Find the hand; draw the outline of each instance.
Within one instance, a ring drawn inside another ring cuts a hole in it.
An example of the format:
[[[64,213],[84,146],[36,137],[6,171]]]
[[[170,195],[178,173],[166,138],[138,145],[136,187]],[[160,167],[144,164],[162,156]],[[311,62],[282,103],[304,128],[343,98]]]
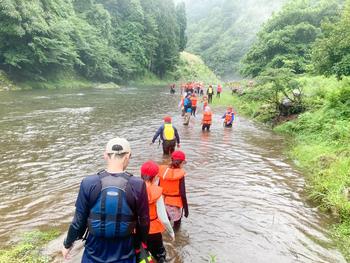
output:
[[[175,233],[174,232],[170,234],[171,238],[171,242],[172,240],[174,243],[175,239]]]
[[[71,246],[70,248],[66,249],[68,248],[64,248],[61,250],[63,258],[66,260],[67,260],[71,259],[71,255],[69,254],[72,248]]]
[[[149,145],[155,144],[153,142],[149,142],[151,143]]]
[[[177,148],[180,148],[180,144],[177,144]]]
[[[186,218],[189,216],[189,212],[186,208],[184,215]]]

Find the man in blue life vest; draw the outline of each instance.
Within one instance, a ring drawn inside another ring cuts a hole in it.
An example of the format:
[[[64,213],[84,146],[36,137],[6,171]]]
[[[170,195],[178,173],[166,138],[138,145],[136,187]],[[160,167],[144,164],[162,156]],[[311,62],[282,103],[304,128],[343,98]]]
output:
[[[172,120],[170,116],[166,116],[163,120],[164,120],[164,124],[160,126],[153,138],[151,144],[153,144],[159,136],[162,141],[163,150],[163,154],[165,155],[169,155],[176,150],[175,149],[176,143],[178,148],[180,147],[180,137],[179,137],[177,129],[172,125]]]
[[[75,204],[76,208],[74,217],[63,245],[62,254],[65,259],[70,258],[69,253],[75,241],[82,238],[87,228],[88,232],[82,259],[83,263],[107,262],[114,263],[136,263],[135,249],[140,247],[141,242],[146,243],[150,225],[148,199],[146,187],[144,182],[141,178],[135,177],[125,171],[129,163],[131,155],[131,151],[129,143],[126,139],[120,138],[114,138],[108,142],[105,150],[104,157],[107,163],[107,168],[95,175],[84,178],[81,183],[79,193]]]

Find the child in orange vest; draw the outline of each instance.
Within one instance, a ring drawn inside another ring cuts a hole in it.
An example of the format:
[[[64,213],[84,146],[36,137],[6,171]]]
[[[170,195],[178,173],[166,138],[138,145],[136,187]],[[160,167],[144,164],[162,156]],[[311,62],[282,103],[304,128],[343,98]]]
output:
[[[171,236],[174,242],[175,238],[175,235],[168,218],[163,199],[162,194],[162,187],[157,186],[158,180],[157,176],[159,171],[159,167],[156,163],[152,161],[148,161],[143,164],[141,168],[141,177],[145,182],[147,190],[149,206],[150,226],[149,232],[147,240],[147,249],[151,252],[152,256],[156,259],[158,263],[162,263],[165,262],[166,256],[166,252],[165,248],[163,244],[162,233],[166,229],[170,236]]]
[[[203,111],[202,126],[202,131],[205,131],[205,128],[208,132],[209,131],[212,121],[212,114],[211,110],[209,106],[206,106],[204,112]]]
[[[203,106],[203,111],[204,111],[206,106],[208,106],[208,99],[207,95],[204,95],[201,102],[202,102]]]
[[[180,227],[182,215],[183,215],[187,218],[189,214],[186,194],[185,181],[185,172],[183,169],[184,164],[186,163],[186,159],[185,154],[181,151],[174,151],[171,156],[171,163],[168,165],[161,165],[159,168],[159,184],[163,189],[163,194],[167,212],[169,217],[174,223],[174,229],[176,230]]]
[[[224,127],[232,127],[232,124],[234,120],[235,114],[232,107],[228,107],[225,113],[222,117],[223,120],[224,118]]]

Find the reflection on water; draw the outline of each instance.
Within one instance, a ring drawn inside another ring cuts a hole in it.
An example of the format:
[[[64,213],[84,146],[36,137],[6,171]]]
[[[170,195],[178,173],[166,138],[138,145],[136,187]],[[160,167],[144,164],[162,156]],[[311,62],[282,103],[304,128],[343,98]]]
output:
[[[39,91],[3,93],[0,99],[0,180],[2,188],[0,195],[0,229],[1,245],[5,245],[19,232],[35,228],[45,229],[56,228],[66,231],[74,210],[74,204],[80,181],[85,176],[91,174],[104,167],[102,155],[106,140],[116,136],[123,136],[130,140],[134,152],[129,171],[138,176],[140,165],[149,158],[161,163],[169,162],[169,158],[163,158],[157,144],[149,144],[164,115],[171,114],[182,138],[181,149],[185,151],[188,158],[186,183],[190,208],[190,217],[184,220],[181,230],[177,234],[175,243],[164,237],[170,262],[208,262],[210,257],[216,257],[216,262],[345,262],[328,237],[324,226],[331,220],[306,203],[303,194],[304,179],[283,155],[283,139],[264,128],[239,118],[232,129],[223,129],[221,119],[222,109],[216,110],[211,132],[201,133],[200,116],[192,118],[188,127],[184,126],[177,110],[178,96],[172,96],[161,88],[125,88],[117,90]],[[80,262],[78,256],[72,262]],[[51,250],[60,249],[59,244]]]

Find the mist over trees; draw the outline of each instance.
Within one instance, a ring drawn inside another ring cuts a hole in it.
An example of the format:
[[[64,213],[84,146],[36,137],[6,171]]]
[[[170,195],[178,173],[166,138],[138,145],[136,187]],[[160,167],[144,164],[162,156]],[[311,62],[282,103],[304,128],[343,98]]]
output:
[[[271,17],[258,34],[257,40],[246,55],[242,61],[243,67],[241,71],[243,75],[255,77],[259,75],[268,69],[273,69],[286,68],[297,74],[313,71],[314,64],[321,74],[326,65],[322,64],[330,64],[330,62],[325,62],[324,58],[326,50],[329,46],[325,46],[326,39],[317,41],[317,46],[314,45],[316,40],[324,35],[323,28],[328,28],[325,32],[330,37],[339,24],[334,24],[340,17],[343,1],[339,0],[321,0],[317,1],[311,0],[296,0],[290,2],[284,6],[282,11]],[[344,32],[349,29],[339,28],[337,33]],[[334,37],[331,44],[338,46]],[[312,58],[314,52],[314,60]]]
[[[30,1],[16,0],[2,0],[0,4],[0,68],[16,79],[44,79],[62,71],[73,72],[96,81],[124,81],[137,78],[148,72],[152,72],[161,77],[168,71],[173,69],[179,60],[179,51],[183,50],[186,44],[186,38],[184,34],[186,27],[186,17],[183,5],[176,6],[172,0],[34,0]]]
[[[248,51],[256,39],[256,35],[262,24],[269,18],[274,11],[278,11],[287,0],[248,0],[244,1],[236,0],[185,0],[188,22],[188,27],[187,32],[188,40],[187,51],[200,55],[208,66],[216,72],[219,76],[230,78],[238,73],[240,66],[239,61]]]

